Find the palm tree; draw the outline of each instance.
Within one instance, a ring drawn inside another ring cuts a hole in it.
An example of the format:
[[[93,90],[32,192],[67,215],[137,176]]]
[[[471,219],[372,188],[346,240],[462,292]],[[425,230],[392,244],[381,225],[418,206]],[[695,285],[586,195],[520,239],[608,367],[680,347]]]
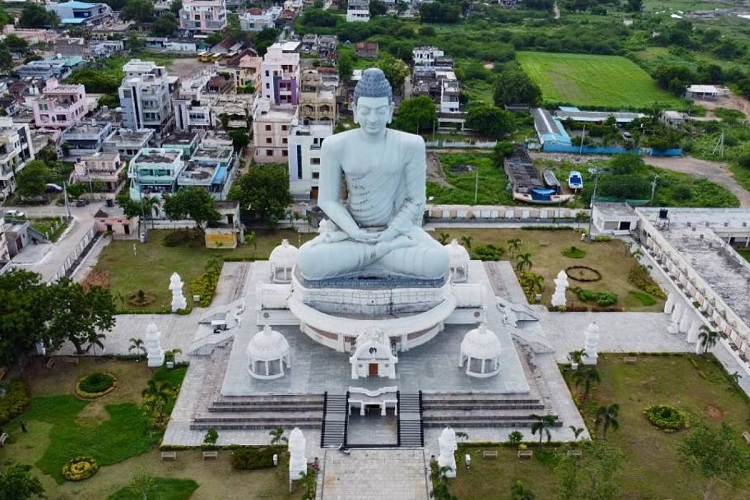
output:
[[[512,254],[510,255],[514,256],[520,251],[522,240],[519,238],[514,238],[507,241],[508,245],[508,251]]]
[[[146,197],[142,199],[143,209],[147,219],[150,219],[152,223],[152,230],[154,227],[154,215],[153,211],[154,207],[159,205],[159,199],[155,197]]]
[[[577,370],[573,375],[574,384],[576,388],[583,386],[582,398],[587,399],[594,384],[598,384],[601,380],[600,375],[595,367],[590,367],[583,370]]]
[[[450,239],[450,234],[441,232],[438,236],[437,240],[443,245],[445,245],[449,243]]]
[[[152,401],[153,409],[159,413],[159,422],[163,419],[166,408],[172,394],[173,389],[168,382],[163,381],[157,382],[152,379],[148,380],[147,388],[142,391],[142,397],[145,399],[149,399]]]
[[[538,294],[542,292],[544,288],[544,279],[541,275],[529,273],[530,274],[527,278],[529,285],[530,289],[534,294]]]
[[[463,245],[467,250],[471,250],[473,241],[473,237],[471,236],[462,236],[461,238],[461,242]]]
[[[542,445],[542,440],[546,432],[547,442],[551,441],[551,434],[548,428],[554,425],[557,421],[557,417],[553,415],[545,415],[541,416],[536,414],[531,414],[530,418],[536,421],[531,426],[532,436],[539,432],[540,438],[539,444]]]
[[[598,430],[599,425],[603,425],[603,431],[602,438],[606,438],[607,431],[610,427],[614,430],[619,429],[619,422],[616,420],[619,413],[619,405],[615,403],[608,407],[604,406],[599,407],[596,414],[596,419],[595,423]]]
[[[102,342],[102,340],[106,338],[106,334],[98,333],[92,337],[88,339],[89,344],[85,350],[87,354],[92,347],[99,347],[103,353],[105,348]],[[94,349],[94,355],[96,355],[96,349]]]
[[[129,352],[136,350],[136,361],[139,362],[141,353],[146,356],[147,351],[144,345],[144,341],[139,338],[130,338],[131,344],[129,348]]]
[[[288,442],[288,438],[284,437],[283,438],[284,430],[281,426],[276,428],[269,433],[271,437],[271,446],[275,445]]]
[[[715,346],[718,340],[719,334],[717,331],[711,329],[704,325],[700,327],[700,332],[698,337],[701,347],[703,351],[702,355],[706,355],[709,350]]]
[[[526,270],[530,271],[533,265],[531,258],[531,253],[527,253],[519,254],[517,256],[516,270],[520,272]]]
[[[516,482],[511,488],[511,500],[534,500],[535,495],[531,489],[527,489],[520,481],[516,481]]]
[[[584,431],[585,429],[582,427],[576,427],[572,425],[568,426],[574,434],[574,442],[576,442],[579,437]]]
[[[734,383],[734,384],[739,385],[739,380],[743,377],[736,371],[732,373],[729,377]]]

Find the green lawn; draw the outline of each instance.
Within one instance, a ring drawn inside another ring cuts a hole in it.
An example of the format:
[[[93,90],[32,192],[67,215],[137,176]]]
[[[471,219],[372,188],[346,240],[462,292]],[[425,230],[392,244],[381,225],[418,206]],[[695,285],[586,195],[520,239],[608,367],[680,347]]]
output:
[[[438,157],[442,165],[445,179],[453,188],[446,187],[432,182],[428,182],[427,189],[427,197],[434,197],[433,204],[475,204],[475,188],[477,193],[476,204],[507,205],[514,204],[510,194],[506,189],[507,181],[502,168],[496,165],[491,154],[483,153],[461,153],[459,154],[439,154]],[[470,166],[476,170],[464,172],[453,172],[451,168],[460,166]]]
[[[615,56],[530,52],[517,52],[517,59],[525,71],[541,88],[544,101],[548,103],[562,103],[583,106],[617,108],[649,108],[656,102],[668,107],[681,108],[685,106],[685,102],[658,88],[657,84],[646,72],[631,61],[623,57]]]
[[[147,494],[149,498],[177,500],[187,500],[199,486],[196,482],[190,479],[166,478],[154,478],[153,483]],[[129,486],[122,489],[106,498],[109,500],[142,500],[145,495]]]
[[[51,242],[55,242],[62,234],[68,226],[66,219],[62,217],[58,218],[39,218],[29,219],[31,227],[42,234],[47,235]]]

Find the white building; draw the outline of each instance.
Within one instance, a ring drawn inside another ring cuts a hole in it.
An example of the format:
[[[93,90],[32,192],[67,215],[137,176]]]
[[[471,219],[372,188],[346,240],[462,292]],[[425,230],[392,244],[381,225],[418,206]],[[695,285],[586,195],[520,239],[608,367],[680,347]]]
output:
[[[173,119],[172,106],[167,73],[164,66],[158,66],[153,62],[133,59],[122,67],[126,75],[118,91],[122,108],[123,128],[131,130],[138,130],[146,128],[155,130],[158,134],[162,134],[171,128]]]
[[[173,101],[175,116],[175,126],[178,131],[188,131],[197,129],[204,130],[211,127],[211,117],[212,107],[218,99],[217,94],[208,94],[206,91],[206,86],[211,77],[210,73],[205,71],[193,78],[182,80],[177,96]]]
[[[300,57],[299,50],[302,45],[298,42],[278,42],[269,47],[260,67],[261,77],[261,93],[262,97],[269,99],[276,105],[287,104],[297,105],[299,96],[300,64]]]
[[[254,161],[258,163],[280,163],[287,162],[289,151],[289,130],[293,121],[296,117],[296,108],[289,106],[282,108],[275,108],[271,106],[271,101],[266,98],[257,98],[254,104],[253,111],[253,141],[255,148]]]
[[[16,183],[15,178],[16,174],[24,168],[27,162],[34,159],[34,153],[31,144],[29,124],[14,123],[12,118],[6,117],[0,117],[0,198],[5,198],[15,190]]]
[[[269,7],[266,11],[260,11],[260,9],[247,9],[249,10],[239,16],[240,26],[243,31],[261,31],[267,28],[274,28],[276,21],[283,11],[283,8],[277,5]]]
[[[413,49],[413,60],[415,66],[434,66],[436,59],[445,55],[443,51],[436,47],[432,46],[424,46],[422,47],[417,47]]]
[[[348,0],[348,4],[346,18],[346,22],[368,22],[370,19],[369,4],[369,0]]]
[[[333,124],[301,125],[294,120],[292,124],[288,139],[289,156],[288,160],[290,184],[290,193],[294,198],[303,200],[312,199],[317,199],[319,182],[321,159],[321,147],[324,139],[333,134]]]
[[[193,32],[208,33],[218,32],[224,29],[227,23],[227,13],[225,0],[184,0],[182,8],[179,13],[180,28]]]

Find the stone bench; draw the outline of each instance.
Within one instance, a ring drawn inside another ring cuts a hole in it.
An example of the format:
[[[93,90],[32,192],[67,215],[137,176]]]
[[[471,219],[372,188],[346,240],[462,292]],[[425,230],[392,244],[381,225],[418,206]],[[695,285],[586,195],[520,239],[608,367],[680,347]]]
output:
[[[0,446],[4,447],[7,440],[8,440],[9,436],[7,433],[2,433],[0,436]]]
[[[533,450],[518,450],[517,457],[520,459],[529,459],[533,458]]]
[[[578,449],[567,450],[567,456],[570,457],[582,457],[582,450]]]
[[[54,366],[55,362],[56,361],[52,358],[51,358],[47,361],[46,366],[46,368],[50,369]]]
[[[175,451],[162,451],[161,454],[161,459],[164,460],[176,460],[177,456],[177,452]]]
[[[750,445],[750,432],[746,431],[742,433],[742,436],[745,440],[748,445]],[[1,437],[0,440],[1,442]]]
[[[497,459],[498,457],[498,452],[496,451],[483,451],[482,456],[483,454],[483,458],[487,459],[490,458]]]
[[[203,451],[202,454],[203,459],[205,460],[209,458],[216,459],[218,459],[218,451]]]
[[[79,365],[79,359],[76,357],[68,357],[64,358],[65,363]]]
[[[631,356],[627,357],[626,356],[623,360],[625,364],[635,364],[637,361],[637,357]]]

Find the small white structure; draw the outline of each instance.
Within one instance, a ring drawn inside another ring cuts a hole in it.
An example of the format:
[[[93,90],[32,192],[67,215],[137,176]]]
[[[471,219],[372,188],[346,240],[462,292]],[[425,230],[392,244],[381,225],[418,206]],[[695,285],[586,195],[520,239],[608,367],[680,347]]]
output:
[[[596,365],[598,360],[598,353],[597,353],[599,338],[599,328],[596,322],[594,320],[587,328],[585,335],[584,347],[585,355],[581,358],[584,365]]]
[[[185,309],[187,305],[186,299],[183,293],[183,287],[184,285],[178,273],[175,272],[171,275],[170,280],[169,290],[172,292],[173,296],[171,305],[173,313],[181,309]]]
[[[373,327],[360,334],[356,339],[354,352],[349,360],[351,365],[351,375],[352,379],[357,379],[361,377],[376,376],[380,377],[395,378],[395,368],[398,358],[393,352],[389,339],[385,332],[379,328]]]
[[[307,461],[305,455],[306,445],[306,441],[301,430],[299,428],[295,427],[290,434],[288,442],[288,447],[290,455],[289,468],[289,473],[290,481],[300,479],[303,474],[307,472]]]
[[[466,282],[468,279],[468,271],[470,260],[468,251],[454,239],[444,247],[449,251],[449,265],[451,276],[451,282],[456,283]]]
[[[500,369],[500,356],[502,351],[500,341],[496,334],[486,328],[484,324],[480,324],[478,328],[468,331],[462,340],[459,367],[462,367],[466,363],[466,375],[473,377],[484,378],[496,375]]]
[[[622,202],[618,203],[614,202],[596,202],[592,211],[592,222],[598,234],[619,235],[626,235],[635,230],[638,222],[639,218],[634,209],[626,203]]]
[[[151,322],[148,326],[145,341],[145,345],[147,353],[148,367],[152,368],[155,367],[159,367],[163,365],[165,360],[165,355],[160,342],[161,333],[158,329],[155,323]]]
[[[450,469],[445,472],[445,477],[450,478],[456,478],[456,469],[455,452],[457,449],[457,440],[456,435],[453,429],[449,427],[446,427],[441,434],[439,438],[439,447],[440,453],[438,459],[438,466],[441,468],[446,467]]]
[[[274,248],[270,255],[269,260],[271,266],[273,283],[290,283],[292,280],[292,273],[297,260],[299,250],[294,246],[289,244],[289,240],[283,239],[281,245]]]
[[[265,380],[281,378],[285,375],[285,369],[291,368],[290,357],[290,347],[285,337],[277,331],[271,329],[267,324],[264,329],[255,334],[251,339],[247,347],[248,365],[248,371],[252,377]]]
[[[564,270],[561,270],[554,281],[556,287],[551,300],[551,305],[554,307],[559,307],[563,308],[566,307],[566,290],[569,285],[567,275]]]
[[[723,93],[721,89],[713,85],[708,85],[694,84],[687,87],[685,96],[687,99],[708,100],[716,99],[718,97]]]

